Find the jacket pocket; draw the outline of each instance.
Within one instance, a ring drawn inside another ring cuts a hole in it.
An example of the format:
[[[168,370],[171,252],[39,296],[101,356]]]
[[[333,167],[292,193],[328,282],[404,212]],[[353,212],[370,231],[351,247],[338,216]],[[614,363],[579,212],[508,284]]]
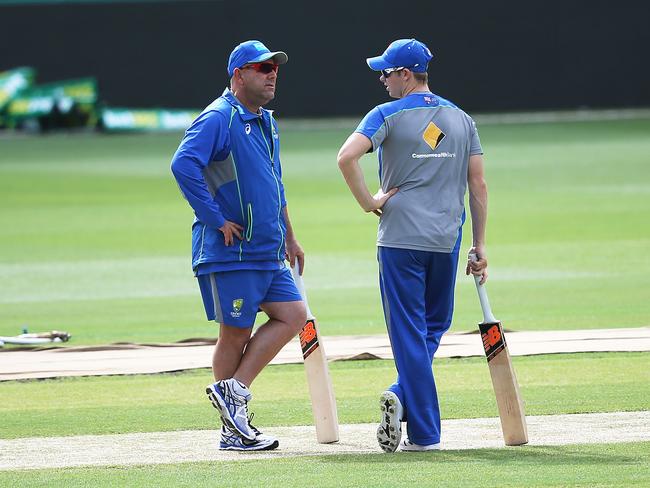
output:
[[[250,242],[252,238],[253,234],[253,213],[252,204],[248,202],[247,207],[247,225],[245,234],[245,238],[247,242]]]

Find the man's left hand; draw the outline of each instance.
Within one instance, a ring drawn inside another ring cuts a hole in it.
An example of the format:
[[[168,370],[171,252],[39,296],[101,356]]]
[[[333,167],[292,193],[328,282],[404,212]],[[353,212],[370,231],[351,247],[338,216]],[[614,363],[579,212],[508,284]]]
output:
[[[472,275],[481,277],[480,284],[482,285],[488,280],[488,273],[487,269],[488,265],[487,256],[484,246],[473,246],[468,253],[468,259],[466,267],[466,275],[472,274]],[[470,253],[476,255],[477,261],[472,261],[469,257]]]

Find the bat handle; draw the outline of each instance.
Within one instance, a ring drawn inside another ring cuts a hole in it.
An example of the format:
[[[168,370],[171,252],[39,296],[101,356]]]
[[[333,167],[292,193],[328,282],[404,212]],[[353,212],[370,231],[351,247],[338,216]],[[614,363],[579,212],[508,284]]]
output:
[[[484,323],[498,322],[492,313],[487,293],[485,286],[480,284],[481,277],[479,276],[473,275],[479,298],[484,318]],[[469,256],[470,261],[474,262],[478,261],[478,257],[475,253],[471,253]]]
[[[310,310],[308,302],[305,288],[303,280],[299,273],[299,266],[297,258],[295,264],[291,269],[291,272],[293,276],[294,281],[299,292],[305,304],[307,315],[307,319],[310,320],[314,319],[314,317]]]

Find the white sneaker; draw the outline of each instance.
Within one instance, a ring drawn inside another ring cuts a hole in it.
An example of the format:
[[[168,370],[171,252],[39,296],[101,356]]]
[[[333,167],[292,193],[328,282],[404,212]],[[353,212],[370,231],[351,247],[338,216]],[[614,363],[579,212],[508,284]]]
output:
[[[257,436],[249,424],[247,405],[252,396],[247,387],[235,379],[231,378],[225,380],[221,380],[207,387],[206,392],[212,404],[219,412],[226,427],[235,432],[248,441],[255,441]]]
[[[391,391],[386,391],[381,394],[379,402],[382,417],[379,425],[377,429],[377,438],[379,445],[383,451],[390,453],[395,452],[400,442],[402,433],[401,422],[403,414],[403,408],[399,399],[396,394]]]
[[[252,441],[240,436],[239,433],[223,425],[221,429],[220,450],[245,451],[265,451],[275,449],[279,447],[279,443],[277,439],[269,435],[260,434],[256,439]]]
[[[425,451],[440,450],[440,443],[433,444],[427,445],[419,445],[414,443],[407,439],[404,439],[399,446],[401,451]]]
[[[252,431],[254,432],[256,436],[256,440],[266,440],[270,439],[277,442],[277,439],[274,437],[263,433],[256,427],[252,424],[252,421],[254,417],[254,413],[250,413],[248,420],[248,424]]]

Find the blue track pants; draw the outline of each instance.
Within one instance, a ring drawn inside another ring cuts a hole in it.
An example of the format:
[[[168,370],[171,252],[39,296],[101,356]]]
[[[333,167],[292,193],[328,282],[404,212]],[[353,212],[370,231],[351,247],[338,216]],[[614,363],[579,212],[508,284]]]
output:
[[[380,287],[385,318],[398,374],[397,380],[389,389],[397,395],[404,408],[404,419],[407,423],[407,434],[410,441],[423,446],[440,442],[441,429],[440,412],[432,366],[434,355],[439,346],[441,338],[451,325],[454,301],[454,291],[458,262],[459,241],[451,254],[384,247],[378,247]]]

